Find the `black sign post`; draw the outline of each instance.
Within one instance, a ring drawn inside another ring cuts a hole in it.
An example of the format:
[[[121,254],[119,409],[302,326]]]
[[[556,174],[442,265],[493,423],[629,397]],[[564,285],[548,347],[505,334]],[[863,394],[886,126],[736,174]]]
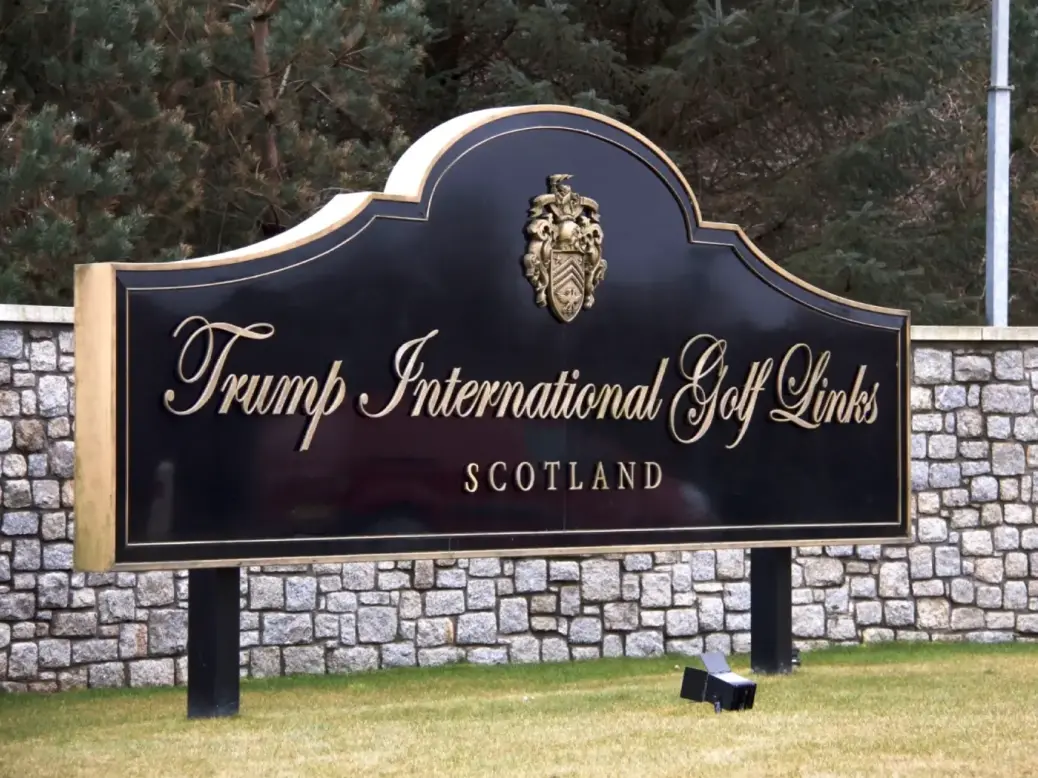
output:
[[[625,125],[586,111],[552,105],[479,111],[452,120],[420,139],[397,163],[383,193],[341,195],[298,227],[253,247],[191,261],[77,266],[76,566],[82,570],[188,569],[318,561],[580,554],[727,547],[764,549],[753,555],[753,644],[763,667],[785,666],[790,546],[894,542],[909,537],[909,314],[839,298],[799,281],[765,256],[737,226],[704,221],[688,183],[660,149]],[[212,601],[193,611],[193,624],[233,619],[220,582],[212,578]],[[230,661],[230,639],[203,650],[192,625],[200,677]],[[199,698],[231,706],[208,680]]]
[[[188,658],[187,703],[189,718],[205,718],[233,716],[238,713],[240,701],[240,680],[239,661],[240,639],[240,594],[239,590],[240,570],[236,567],[198,568],[189,570],[188,624]]]
[[[792,619],[791,549],[787,547],[772,548],[752,548],[750,554],[751,622],[751,668],[756,674],[788,674],[793,669]]]

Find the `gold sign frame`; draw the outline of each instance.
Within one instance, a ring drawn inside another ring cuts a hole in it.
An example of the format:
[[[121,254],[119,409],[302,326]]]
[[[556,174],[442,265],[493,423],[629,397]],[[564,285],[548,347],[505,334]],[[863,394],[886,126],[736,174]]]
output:
[[[420,204],[431,174],[439,159],[465,136],[490,123],[512,116],[549,112],[579,116],[608,125],[655,152],[681,184],[696,221],[688,227],[690,240],[693,228],[731,232],[767,269],[803,290],[848,308],[905,318],[902,359],[906,360],[902,438],[905,449],[905,471],[900,476],[910,485],[911,367],[910,311],[870,305],[834,295],[796,278],[764,254],[737,224],[704,221],[697,198],[680,170],[658,146],[636,131],[619,122],[583,109],[554,105],[536,105],[483,110],[452,119],[423,136],[406,151],[392,171],[383,192],[345,195],[337,206],[330,205],[284,234],[237,251],[177,262],[78,264],[75,270],[75,316],[77,412],[75,422],[75,568],[92,571],[162,569],[397,559],[399,555],[334,555],[192,560],[157,563],[116,563],[117,435],[117,271],[124,270],[160,272],[246,263],[319,240],[354,220],[374,201]],[[444,551],[408,554],[408,559],[495,556],[516,557],[631,553],[648,551],[789,546],[790,542],[744,541],[729,543],[696,543],[650,546],[615,545],[557,549],[543,548],[452,552]],[[905,488],[905,537],[813,539],[810,545],[889,544],[910,540],[912,532],[911,491]]]

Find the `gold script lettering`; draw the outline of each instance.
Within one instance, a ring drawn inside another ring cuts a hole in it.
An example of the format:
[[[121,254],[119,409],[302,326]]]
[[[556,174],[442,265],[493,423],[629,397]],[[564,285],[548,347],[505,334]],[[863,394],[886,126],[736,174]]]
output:
[[[409,392],[413,399],[410,411],[411,416],[478,418],[488,415],[520,419],[577,418],[648,420],[655,419],[662,405],[660,393],[670,358],[659,360],[653,382],[626,388],[618,384],[578,384],[580,370],[562,371],[554,381],[539,382],[529,386],[517,381],[463,380],[461,367],[453,367],[447,379],[423,378],[424,363],[421,359],[423,349],[439,331],[433,330],[424,336],[404,342],[396,351],[393,364],[397,382],[391,397],[380,410],[368,409],[371,399],[367,392],[358,395],[359,412],[370,418],[382,418],[400,406]],[[246,387],[235,387],[241,391],[248,391]]]
[[[301,408],[309,419],[297,450],[305,451],[309,448],[321,419],[336,411],[346,398],[346,382],[339,374],[341,360],[334,361],[322,382],[313,376],[281,376],[276,383],[273,375],[224,374],[231,349],[241,340],[265,340],[275,335],[275,328],[267,323],[257,323],[243,327],[224,322],[210,322],[202,316],[191,316],[182,321],[173,334],[176,338],[187,325],[197,325],[184,342],[177,363],[177,377],[188,386],[205,379],[204,386],[193,404],[183,409],[175,408],[176,390],[167,388],[163,396],[164,407],[174,415],[185,416],[198,412],[213,398],[219,388],[223,396],[217,412],[225,415],[237,404],[245,414],[295,415]],[[192,346],[200,337],[203,344],[202,357],[195,371],[190,373],[185,368],[185,363]],[[214,358],[215,332],[225,332],[231,336]]]
[[[677,372],[683,381],[670,399],[667,425],[671,438],[684,445],[702,440],[717,422],[735,422],[735,433],[724,448],[732,449],[744,442],[764,388],[775,373],[775,403],[765,418],[812,431],[826,424],[872,424],[877,420],[879,383],[867,379],[868,365],[859,365],[849,387],[835,388],[828,371],[833,358],[831,350],[815,351],[803,341],[790,346],[777,362],[772,357],[751,362],[743,377],[735,380],[727,360],[728,342],[708,332],[688,338],[677,357]],[[399,408],[413,417],[620,420],[643,421],[656,419],[663,404],[661,396],[670,358],[659,359],[650,382],[633,386],[616,383],[581,383],[580,369],[561,370],[553,380],[534,383],[466,378],[461,367],[453,367],[446,378],[426,377],[423,352],[439,331],[434,329],[397,347],[392,364],[397,381],[387,402],[376,410],[368,393],[358,395],[357,412],[369,418],[382,418]],[[186,334],[174,369],[180,384],[197,387],[193,400],[183,400],[183,388],[167,388],[161,397],[165,409],[177,416],[190,416],[214,402],[217,415],[239,410],[246,415],[304,415],[308,418],[297,450],[308,451],[321,420],[344,404],[348,391],[340,360],[333,361],[324,375],[295,375],[237,374],[228,369],[233,350],[243,341],[265,341],[275,336],[275,326],[260,321],[244,327],[195,315],[186,318],[173,330],[174,339]],[[489,489],[502,492],[511,484],[525,493],[544,479],[549,489],[583,490],[587,476],[589,491],[635,489],[635,462],[617,462],[617,479],[600,461],[592,470],[578,474],[576,462],[545,462],[538,471],[528,462],[511,471],[505,462],[493,462],[484,472]],[[472,462],[466,469],[465,490],[471,493],[480,489],[481,465]],[[661,478],[658,464],[646,462],[642,489],[656,489]],[[229,336],[218,346],[217,333]]]
[[[823,424],[834,422],[844,424],[852,422],[870,424],[874,422],[878,413],[877,402],[878,382],[874,382],[870,390],[864,390],[866,366],[859,366],[851,391],[829,389],[829,379],[825,374],[831,359],[831,351],[825,350],[816,357],[808,344],[798,343],[788,349],[780,362],[776,378],[776,391],[779,407],[771,410],[769,416],[773,421],[793,424],[804,429],[815,430]],[[803,370],[798,375],[794,373],[793,361],[799,354],[804,360]]]
[[[388,414],[400,403],[409,384],[419,379],[425,363],[418,363],[421,351],[425,344],[439,332],[433,329],[425,336],[405,342],[397,349],[394,359],[394,371],[399,380],[393,395],[384,408],[377,412],[369,412],[366,407],[370,401],[369,395],[365,392],[358,396],[358,410],[369,418],[379,418]]]
[[[192,316],[183,320],[174,331],[173,338],[178,337],[183,329],[190,324],[197,324],[196,328],[187,338],[181,350],[177,365],[177,377],[185,384],[194,384],[204,376],[208,375],[205,385],[193,405],[181,410],[174,408],[172,404],[176,396],[175,390],[169,389],[164,393],[163,402],[167,410],[176,415],[183,416],[194,414],[207,404],[215,393],[228,357],[232,348],[239,339],[264,340],[274,335],[274,327],[266,323],[256,323],[244,328],[224,322],[211,323],[202,316]],[[204,352],[196,370],[190,374],[185,370],[185,361],[193,343],[200,337],[204,337]],[[215,332],[227,332],[232,336],[221,350],[214,364],[213,359]]]
[[[700,334],[688,340],[681,352],[678,364],[680,373],[687,383],[675,393],[670,406],[669,429],[674,439],[683,444],[695,443],[705,435],[718,417],[725,420],[735,417],[740,423],[736,438],[725,447],[731,449],[739,445],[747,431],[759,396],[773,369],[773,360],[756,361],[752,363],[742,387],[734,386],[724,387],[723,382],[729,370],[724,360],[728,342],[709,334]],[[690,348],[701,341],[706,341],[706,346],[693,366],[688,369],[686,358]],[[682,402],[691,405],[684,413],[683,423],[694,431],[689,437],[683,436],[679,430],[679,419]]]

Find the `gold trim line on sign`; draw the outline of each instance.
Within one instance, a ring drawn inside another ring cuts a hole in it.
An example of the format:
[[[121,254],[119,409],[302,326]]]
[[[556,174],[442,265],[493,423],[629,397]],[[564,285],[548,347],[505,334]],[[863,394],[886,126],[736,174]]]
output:
[[[290,270],[333,253],[359,236],[378,218],[397,221],[411,221],[428,222],[428,216],[410,217],[388,215],[369,218],[356,232],[330,248],[290,265],[274,270],[219,282],[172,286],[148,287],[124,287],[124,300],[126,339],[125,354],[126,376],[125,402],[124,501],[124,533],[127,540],[123,547],[166,545],[154,543],[130,543],[130,422],[130,292],[140,292],[204,288],[241,282]],[[823,310],[812,304],[799,299],[761,274],[759,270],[741,256],[734,245],[705,241],[694,241],[690,225],[686,224],[690,242],[730,249],[735,256],[753,275],[770,288],[794,303],[828,316],[861,327],[897,332],[899,328],[851,320],[838,314]],[[430,194],[430,208],[440,182],[453,166],[474,150],[502,136],[552,128],[546,125],[513,129],[487,138],[466,149],[444,169],[433,185]],[[570,128],[557,128],[590,136],[615,146],[632,155],[655,173],[676,199],[680,196],[647,160],[637,152],[612,140],[585,130],[574,130]],[[897,413],[899,419],[906,399],[898,395]],[[898,516],[897,524],[906,523],[907,512]],[[897,450],[901,448],[901,432],[899,428]],[[245,542],[271,542],[266,540],[242,541]],[[816,526],[854,526],[840,524]],[[900,360],[900,339],[898,340],[898,356]],[[899,490],[903,475],[899,472]],[[229,543],[235,541],[212,541]],[[745,529],[758,529],[751,526]],[[680,528],[694,530],[699,528]]]

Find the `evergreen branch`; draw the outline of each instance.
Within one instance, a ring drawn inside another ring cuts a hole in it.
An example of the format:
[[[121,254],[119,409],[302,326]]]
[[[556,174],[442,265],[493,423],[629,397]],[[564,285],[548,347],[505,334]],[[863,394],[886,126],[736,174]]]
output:
[[[163,25],[166,30],[175,41],[182,46],[183,46],[185,42],[183,36],[177,34],[173,29],[169,22],[168,18],[163,20]]]
[[[503,32],[486,47],[480,56],[476,57],[473,62],[466,66],[457,68],[449,72],[450,77],[460,79],[483,67],[492,60],[495,55],[503,48],[518,26],[518,19],[513,19],[505,28]]]
[[[231,129],[228,126],[226,133],[232,144],[235,148],[235,150],[239,159],[244,159],[245,155],[245,151],[241,146]]]
[[[315,90],[318,94],[326,100],[329,105],[336,107],[335,101],[322,89],[316,83],[312,82],[306,82],[303,86],[309,86]]]

